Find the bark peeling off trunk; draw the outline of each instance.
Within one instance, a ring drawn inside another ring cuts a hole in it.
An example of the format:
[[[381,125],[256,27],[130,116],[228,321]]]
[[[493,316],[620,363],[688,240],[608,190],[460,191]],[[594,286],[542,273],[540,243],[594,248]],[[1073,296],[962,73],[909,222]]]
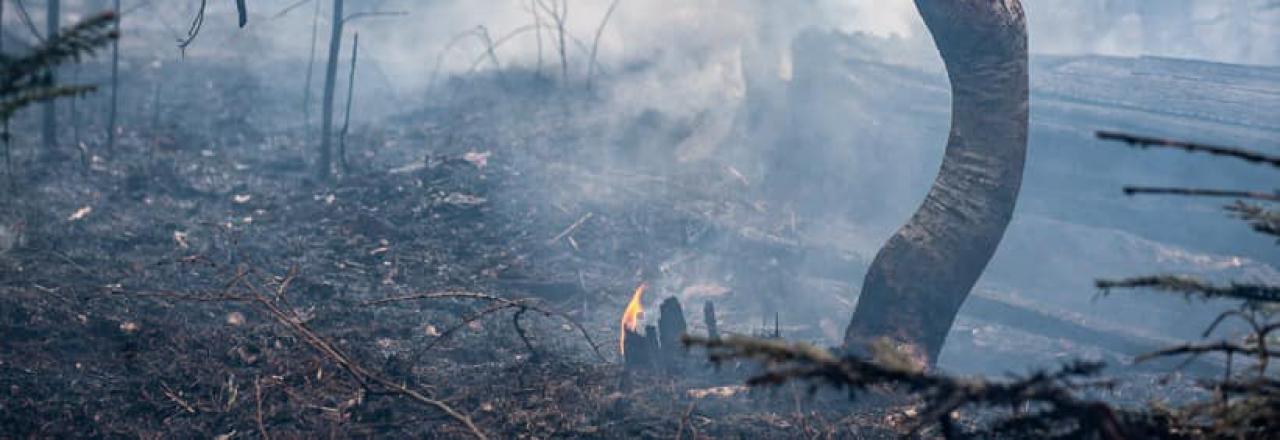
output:
[[[915,0],[916,5],[933,36],[948,73],[952,89],[952,113],[951,130],[941,170],[921,207],[878,253],[865,278],[860,298],[844,340],[848,349],[865,353],[874,342],[883,338],[912,347],[926,362],[934,364],[960,307],[995,252],[1012,215],[1021,184],[1027,146],[1028,102],[1027,34],[1024,14],[1019,0]]]

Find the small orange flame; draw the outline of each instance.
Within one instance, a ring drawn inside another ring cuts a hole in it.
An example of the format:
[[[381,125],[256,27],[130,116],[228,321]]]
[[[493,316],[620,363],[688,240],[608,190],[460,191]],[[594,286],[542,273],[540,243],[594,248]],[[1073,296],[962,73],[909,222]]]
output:
[[[621,353],[625,354],[625,345],[626,333],[629,331],[635,333],[639,320],[643,316],[642,297],[648,284],[641,283],[636,289],[630,301],[624,311],[621,317],[619,347]]]

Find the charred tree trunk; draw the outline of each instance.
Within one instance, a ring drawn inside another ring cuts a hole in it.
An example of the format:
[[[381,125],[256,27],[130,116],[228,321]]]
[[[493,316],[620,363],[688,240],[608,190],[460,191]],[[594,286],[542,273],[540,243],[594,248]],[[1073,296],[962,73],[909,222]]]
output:
[[[10,128],[9,121],[6,117],[1,123],[0,132],[0,143],[3,147],[4,162],[6,177],[10,190],[14,185],[14,181],[11,151],[10,136]],[[3,26],[4,18],[4,1],[0,0],[0,55],[4,55],[4,30]]]
[[[339,136],[339,153],[338,160],[340,169],[342,173],[348,172],[349,166],[347,160],[346,140],[349,133],[352,109],[354,97],[354,90],[358,57],[359,37],[358,31],[353,38],[353,42],[348,83],[348,92],[345,105],[344,120]]]
[[[325,81],[323,90],[321,140],[319,155],[317,163],[317,176],[321,181],[328,180],[332,172],[332,141],[334,102],[336,79],[344,22],[344,0],[333,0],[331,32]]]
[[[921,207],[879,252],[868,271],[856,309],[844,341],[849,350],[865,352],[873,342],[884,338],[912,349],[922,362],[935,363],[955,316],[994,253],[1010,221],[1021,184],[1027,145],[1028,115],[1027,32],[1020,0],[915,0],[916,6],[927,24],[946,67],[952,90],[952,115],[951,130],[941,171]]]
[[[42,135],[45,153],[51,157],[58,157],[57,144],[57,108],[55,100],[47,100],[43,105]],[[46,39],[51,40],[56,39],[60,25],[60,0],[49,0],[46,11]],[[46,74],[46,81],[51,85],[55,85],[57,81],[56,67],[51,67]]]
[[[314,5],[310,47],[305,83],[303,105],[304,125],[309,136],[312,136],[311,127],[312,120],[311,116],[314,69],[318,36],[318,31],[320,12],[320,6],[321,2],[317,0]]]
[[[110,101],[108,111],[106,152],[113,152],[115,148],[116,138],[116,130],[118,111],[119,77],[119,60],[120,56],[119,45],[120,36],[112,41],[111,82]],[[114,25],[117,35],[120,35],[120,28],[122,19],[121,15],[120,0],[114,0],[113,7],[116,17]]]
[[[237,11],[238,21],[238,26],[243,29],[247,24],[248,18],[247,11],[246,0],[236,0]]]

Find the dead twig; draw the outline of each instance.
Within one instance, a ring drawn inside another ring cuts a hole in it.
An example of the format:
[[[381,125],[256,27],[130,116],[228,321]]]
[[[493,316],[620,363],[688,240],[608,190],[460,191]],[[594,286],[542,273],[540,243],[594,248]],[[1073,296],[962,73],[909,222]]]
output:
[[[696,402],[691,402],[688,406],[686,410],[680,419],[677,431],[675,437],[676,440],[682,440],[684,431],[685,425],[690,423],[690,419],[695,408]],[[691,424],[692,436],[693,438],[697,438],[696,429]]]
[[[1220,298],[1241,300],[1256,303],[1273,303],[1280,302],[1280,287],[1262,284],[1253,284],[1235,283],[1225,286],[1218,286],[1188,276],[1170,275],[1156,275],[1117,280],[1098,280],[1094,282],[1096,287],[1106,293],[1113,289],[1128,289],[1145,288],[1188,295],[1193,295],[1208,299]]]
[[[574,232],[586,222],[594,216],[594,212],[588,212],[572,224],[566,228],[560,233],[545,243],[548,245],[552,245],[568,236]]]
[[[1134,362],[1144,362],[1157,358],[1184,355],[1197,356],[1210,353],[1237,354],[1243,354],[1261,357],[1280,356],[1280,351],[1271,351],[1259,346],[1247,346],[1224,341],[1204,344],[1186,344],[1141,355],[1135,358]]]
[[[255,377],[255,397],[256,409],[255,418],[260,434],[264,440],[269,440],[270,436],[265,427],[262,404],[262,400],[261,377]]]
[[[529,339],[524,329],[520,323],[520,317],[529,310],[527,307],[521,307],[512,315],[513,325],[518,335],[531,354],[531,358],[537,358],[539,354],[538,352]]]
[[[1127,186],[1122,189],[1126,195],[1174,195],[1208,197],[1219,197],[1260,200],[1274,202],[1280,202],[1280,193],[1272,193],[1252,191],[1205,189],[1190,188],[1160,187]]]
[[[1228,211],[1231,212],[1237,217],[1251,224],[1255,231],[1264,234],[1280,237],[1280,212],[1272,211],[1257,205],[1238,202],[1224,208]]]
[[[596,31],[594,38],[588,63],[587,86],[588,91],[593,90],[593,83],[600,39],[608,23],[621,0],[613,0],[601,21]]]
[[[1215,155],[1238,158],[1253,163],[1269,164],[1274,167],[1280,167],[1280,157],[1252,151],[1236,147],[1223,146],[1129,134],[1109,131],[1098,131],[1095,136],[1101,140],[1122,142],[1138,148],[1148,148],[1153,147],[1179,149],[1189,152],[1201,152]]]
[[[364,302],[365,306],[385,305],[392,303],[419,300],[442,299],[463,299],[489,301],[497,304],[464,318],[462,323],[444,332],[423,350],[428,350],[460,328],[484,316],[508,309],[527,309],[539,312],[548,317],[559,317],[577,329],[592,349],[595,354],[601,362],[608,362],[585,327],[564,313],[550,309],[534,303],[532,299],[520,300],[513,300],[486,294],[470,292],[439,292],[399,296]]]

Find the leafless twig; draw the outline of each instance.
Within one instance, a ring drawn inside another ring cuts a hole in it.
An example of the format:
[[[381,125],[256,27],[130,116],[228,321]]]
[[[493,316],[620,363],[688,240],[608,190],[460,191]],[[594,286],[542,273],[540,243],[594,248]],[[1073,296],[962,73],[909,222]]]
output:
[[[1260,200],[1274,202],[1280,202],[1280,193],[1272,192],[1273,193],[1250,191],[1204,189],[1164,187],[1125,186],[1123,192],[1127,195],[1137,195],[1141,194],[1156,195],[1173,195],[1234,198]]]
[[[539,312],[549,317],[554,316],[561,318],[577,329],[592,349],[595,354],[602,363],[607,361],[585,327],[564,313],[541,306],[530,300],[513,300],[486,294],[469,292],[439,292],[435,293],[416,294],[394,297],[365,302],[366,306],[382,305],[399,302],[435,299],[463,299],[487,301],[496,303],[495,305],[482,310],[463,319],[462,323],[445,331],[423,350],[428,350],[457,330],[481,317],[508,309],[515,309],[520,310],[527,309]]]
[[[1179,149],[1191,152],[1201,152],[1210,154],[1237,158],[1253,163],[1269,164],[1274,167],[1280,167],[1280,157],[1235,147],[1223,146],[1144,136],[1108,131],[1099,131],[1095,133],[1097,138],[1102,140],[1123,142],[1135,147],[1144,148],[1154,147]]]
[[[1219,286],[1204,282],[1193,277],[1174,275],[1158,275],[1116,280],[1095,280],[1095,286],[1105,292],[1115,289],[1124,289],[1147,288],[1189,295],[1194,295],[1209,299],[1222,298],[1271,303],[1280,302],[1280,286],[1274,286],[1262,284],[1249,284],[1233,283],[1227,286]]]

